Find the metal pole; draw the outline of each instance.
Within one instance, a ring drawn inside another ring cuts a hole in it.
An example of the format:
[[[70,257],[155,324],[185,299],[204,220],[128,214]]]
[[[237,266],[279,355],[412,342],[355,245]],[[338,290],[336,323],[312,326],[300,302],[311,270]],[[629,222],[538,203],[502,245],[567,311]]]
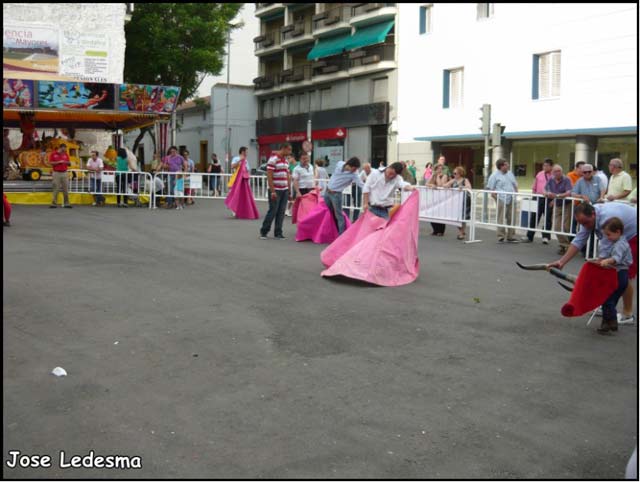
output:
[[[484,175],[484,188],[486,191],[489,177],[490,164],[489,149],[489,145],[490,137],[488,133],[484,137],[484,167],[483,171]],[[485,192],[483,195],[483,211],[482,222],[486,223],[488,214],[488,193]]]
[[[226,117],[225,122],[226,144],[226,172],[229,173],[230,171],[230,138],[229,115],[229,99],[230,85],[229,87],[230,79],[230,31],[231,29],[229,25],[227,35],[227,76],[226,99]]]

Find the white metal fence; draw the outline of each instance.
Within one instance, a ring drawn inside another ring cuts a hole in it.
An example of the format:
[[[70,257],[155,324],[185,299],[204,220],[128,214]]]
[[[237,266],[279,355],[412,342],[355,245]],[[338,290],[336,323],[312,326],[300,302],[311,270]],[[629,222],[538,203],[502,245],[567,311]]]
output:
[[[92,171],[77,169],[69,169],[73,177],[68,181],[69,187],[69,193],[85,193],[94,195],[98,199],[102,198],[107,195],[121,197],[122,202],[126,203],[130,200],[133,200],[137,206],[145,205],[152,206],[153,191],[152,186],[153,179],[150,173],[144,172],[114,171],[102,171],[100,179],[97,179]]]

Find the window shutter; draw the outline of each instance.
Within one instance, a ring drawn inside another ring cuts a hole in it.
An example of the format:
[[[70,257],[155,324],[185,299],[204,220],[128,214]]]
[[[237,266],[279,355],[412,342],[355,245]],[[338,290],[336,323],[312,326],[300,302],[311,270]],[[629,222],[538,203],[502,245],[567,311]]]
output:
[[[426,27],[427,7],[422,6],[421,8],[420,6],[419,23],[419,33],[421,34],[425,34],[426,32]]]
[[[550,54],[545,54],[540,56],[539,68],[540,82],[539,80],[540,89],[539,93],[541,98],[546,98],[550,97]]]
[[[534,54],[533,56],[532,73],[532,99],[537,100],[539,97],[539,56]]]
[[[449,108],[449,93],[450,71],[444,69],[443,74],[443,108],[445,109]]]
[[[450,73],[450,103],[451,107],[457,107],[459,104],[459,70],[452,70]]]
[[[552,58],[552,64],[551,87],[551,96],[555,97],[559,97],[561,92],[561,52],[555,52],[551,54]]]

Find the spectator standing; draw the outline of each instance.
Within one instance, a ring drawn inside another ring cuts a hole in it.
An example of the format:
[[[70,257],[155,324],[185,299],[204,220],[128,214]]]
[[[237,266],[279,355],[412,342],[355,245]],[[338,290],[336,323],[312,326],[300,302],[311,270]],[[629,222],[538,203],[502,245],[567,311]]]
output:
[[[310,157],[306,154],[302,154],[300,158],[300,164],[295,167],[292,174],[294,190],[296,196],[301,196],[306,194],[314,188],[314,176],[313,169],[310,164]]]
[[[446,157],[444,155],[440,155],[438,159],[437,164],[442,165],[443,167],[443,173],[447,175],[448,178],[450,178],[452,174],[450,169],[447,165],[446,161]]]
[[[408,163],[408,169],[412,177],[413,183],[412,181],[413,186],[417,184],[417,170],[415,164],[415,160],[410,160]]]
[[[196,168],[195,161],[190,158],[190,153],[188,150],[184,150],[183,155],[185,159],[187,167],[186,170],[189,173],[196,173]],[[191,196],[192,192],[191,188],[185,188],[186,202],[187,205],[193,205],[195,202]],[[183,205],[184,207],[184,202]]]
[[[470,182],[466,177],[466,172],[462,166],[457,166],[453,171],[453,178],[446,183],[444,187],[469,191],[473,188]],[[471,198],[469,192],[464,192],[463,211],[463,220],[470,220],[471,202]],[[466,235],[465,231],[466,227],[466,223],[463,222],[461,226],[458,228],[459,232],[457,239],[462,241]]]
[[[633,255],[629,244],[624,235],[624,226],[622,220],[616,217],[613,217],[605,222],[602,227],[602,232],[609,242],[606,246],[600,246],[599,258],[597,262],[601,267],[608,267],[615,268],[617,272],[618,282],[618,287],[605,302],[602,306],[603,318],[601,326],[597,331],[601,334],[606,334],[610,331],[617,331],[618,327],[618,317],[616,306],[620,298],[626,290],[629,280],[629,269],[633,263]]]
[[[289,199],[285,213],[286,216],[291,217],[293,212],[291,211],[295,198],[296,194],[292,184]],[[292,178],[294,170],[299,164],[293,155],[289,155],[287,159],[290,178]]]
[[[557,232],[571,233],[571,201],[564,199],[571,196],[572,190],[571,180],[563,174],[562,168],[558,163],[552,167],[552,177],[545,187],[545,196],[549,199],[554,200],[554,220],[553,229]],[[570,242],[569,236],[560,234],[557,236],[559,243],[559,249],[558,254],[565,254]]]
[[[326,191],[329,180],[329,177],[325,167],[325,161],[322,159],[317,159],[315,162],[315,175],[314,173],[316,187],[320,188],[322,196]]]
[[[370,210],[372,214],[385,219],[389,219],[389,210],[393,206],[395,199],[395,192],[399,189],[407,191],[412,191],[417,189],[409,183],[403,180],[400,175],[405,167],[400,162],[396,162],[385,168],[383,167],[372,171],[368,177],[363,189],[363,212]]]
[[[364,187],[364,185],[358,176],[357,172],[360,166],[360,160],[356,157],[352,157],[347,162],[339,161],[336,165],[333,175],[330,179],[327,189],[324,195],[324,199],[327,206],[332,213],[334,217],[339,234],[341,234],[346,230],[344,218],[342,214],[342,196],[344,189],[355,182],[360,188]]]
[[[573,170],[567,174],[567,176],[570,180],[573,187],[582,176],[582,166],[586,163],[583,161],[579,161],[575,163],[574,170]]]
[[[64,208],[72,208],[69,202],[68,185],[68,177],[67,170],[71,163],[67,152],[67,148],[65,144],[61,144],[57,150],[50,155],[49,162],[53,168],[52,177],[52,182],[53,194],[51,208],[57,208],[57,197],[61,189],[63,194]]]
[[[117,151],[116,166],[116,177],[115,175],[117,193],[116,198],[118,208],[122,207],[127,208],[128,206],[128,196],[126,195],[128,187],[128,177],[129,163],[127,153],[124,148],[119,148]]]
[[[427,185],[434,188],[437,187],[444,188],[449,180],[449,176],[444,173],[445,164],[438,163],[434,168],[433,173],[428,182]],[[446,229],[446,225],[442,223],[437,223],[431,222],[432,230],[432,235],[442,237],[444,234]]]
[[[222,167],[216,155],[214,153],[212,156],[212,162],[209,164],[207,172],[213,175],[209,177],[209,183],[210,189],[214,195],[221,196],[222,176]]]
[[[175,196],[176,210],[184,210],[184,198],[185,194],[184,185],[184,176],[182,173],[178,173],[176,176],[175,190],[174,191]]]
[[[155,152],[153,156],[153,160],[151,165],[151,169],[150,171],[152,175],[154,174],[162,171],[162,161],[161,157],[159,153]]]
[[[589,202],[592,204],[603,200],[606,191],[599,178],[594,175],[594,167],[590,164],[582,164],[582,173],[583,177],[577,181],[573,187],[572,196],[575,197],[580,198],[584,201]]]
[[[287,159],[291,152],[291,144],[285,142],[279,151],[275,152],[269,159],[267,163],[267,177],[269,192],[269,208],[260,230],[260,239],[267,239],[267,235],[270,231],[275,217],[275,224],[274,233],[275,239],[282,240],[286,239],[283,234],[282,228],[284,219],[284,215],[291,187],[291,181]]]
[[[607,176],[601,169],[597,168],[595,175],[597,177],[600,179],[603,186],[605,190],[605,192],[608,187],[608,183],[609,181]]]
[[[544,221],[544,229],[549,231],[552,229],[553,217],[553,211],[552,213],[553,203],[543,195],[547,184],[552,176],[551,172],[553,165],[553,160],[547,157],[543,162],[543,168],[536,176],[532,188],[532,193],[540,196],[537,199],[537,208],[536,213],[530,213],[529,228],[536,228],[542,218]],[[528,231],[526,237],[521,241],[528,242],[533,242],[535,231]],[[551,233],[542,233],[542,240],[543,244],[548,244],[551,237]]]
[[[186,163],[183,157],[179,155],[176,146],[171,146],[168,150],[167,155],[163,160],[163,170],[169,173],[168,178],[168,192],[169,194],[167,204],[168,209],[175,207],[175,200],[173,197],[174,190],[176,182],[176,173],[186,171]]]
[[[94,199],[93,206],[104,206],[105,197],[101,194],[102,190],[102,172],[104,169],[104,165],[103,161],[99,156],[97,151],[93,151],[91,151],[91,155],[87,163],[86,167],[89,171],[89,177],[90,191],[99,194],[94,194]]]
[[[609,170],[611,174],[606,195],[606,199],[609,201],[620,201],[627,202],[627,198],[633,189],[633,185],[631,176],[623,170],[623,164],[620,158],[613,158],[609,163]]]
[[[425,172],[423,177],[423,181],[422,185],[427,185],[432,175],[433,171],[433,164],[430,162],[426,164],[426,167]]]
[[[518,192],[518,187],[517,182],[513,174],[509,169],[509,162],[503,159],[499,159],[496,163],[497,170],[490,177],[486,188],[491,191],[498,191],[490,195],[497,201],[497,219],[499,223],[509,226],[513,226],[514,196],[506,193]],[[517,243],[518,241],[515,237],[515,229],[510,227],[506,228],[503,226],[497,228],[497,236],[499,242],[504,242],[506,237],[506,242]]]
[[[592,205],[588,203],[582,203],[575,208],[574,214],[577,222],[582,226],[562,258],[548,266],[562,269],[586,244],[593,233],[600,241],[600,249],[607,249],[611,242],[603,233],[603,227],[608,220],[615,217],[619,218],[623,222],[624,236],[632,249],[633,263],[629,270],[629,279],[633,279],[637,276],[638,260],[637,215],[637,208],[624,203],[615,202]],[[634,323],[633,308],[634,293],[632,283],[629,283],[623,295],[623,313],[618,316],[618,324],[630,324]]]

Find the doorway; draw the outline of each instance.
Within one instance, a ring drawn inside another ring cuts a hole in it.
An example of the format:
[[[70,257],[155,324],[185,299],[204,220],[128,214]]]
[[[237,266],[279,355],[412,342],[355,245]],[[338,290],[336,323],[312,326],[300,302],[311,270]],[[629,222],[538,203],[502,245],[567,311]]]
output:
[[[466,172],[466,176],[474,187],[475,185],[474,181],[475,173],[473,168],[474,166],[474,152],[472,148],[448,147],[442,147],[441,153],[445,156],[447,164],[451,171],[458,166],[462,166]]]
[[[208,141],[200,141],[200,161],[198,167],[199,172],[206,172],[207,168],[208,156]]]

